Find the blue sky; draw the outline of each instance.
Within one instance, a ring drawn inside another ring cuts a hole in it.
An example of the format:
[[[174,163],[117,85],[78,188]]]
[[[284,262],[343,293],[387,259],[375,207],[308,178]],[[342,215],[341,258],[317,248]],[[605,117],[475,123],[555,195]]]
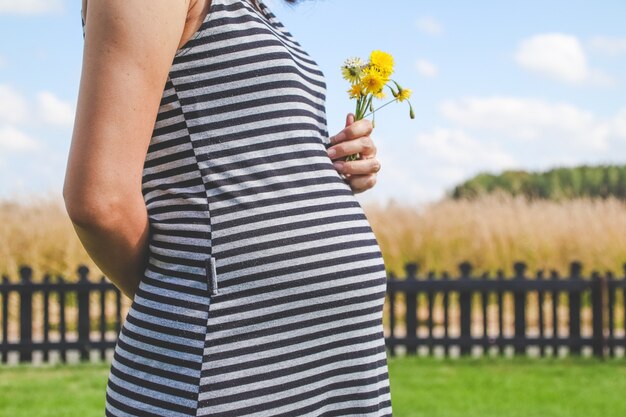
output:
[[[394,103],[378,113],[373,137],[382,166],[375,188],[357,196],[361,201],[393,199],[414,204],[439,199],[448,188],[479,172],[498,172],[504,169],[536,170],[581,164],[626,163],[626,0],[573,1],[553,0],[515,2],[479,1],[394,0],[389,2],[366,0],[309,0],[296,7],[285,6],[280,0],[265,0],[268,5],[323,69],[328,85],[327,109],[330,134],[342,129],[346,113],[354,109],[338,67],[350,56],[366,57],[375,48],[392,53],[396,61],[395,79],[412,90],[416,119],[410,121],[405,103]],[[80,77],[83,44],[79,0],[0,0],[0,187],[0,198],[14,198],[34,193],[61,194]]]

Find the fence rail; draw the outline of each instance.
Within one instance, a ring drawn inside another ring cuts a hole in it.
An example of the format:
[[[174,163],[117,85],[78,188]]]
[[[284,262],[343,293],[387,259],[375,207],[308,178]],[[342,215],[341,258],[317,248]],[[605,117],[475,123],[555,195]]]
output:
[[[384,314],[386,343],[391,355],[396,355],[399,349],[409,354],[419,354],[418,350],[431,355],[438,353],[449,356],[453,348],[461,355],[472,355],[477,348],[486,353],[504,354],[507,350],[516,355],[528,354],[534,348],[541,356],[556,355],[564,348],[571,355],[581,355],[585,348],[595,357],[626,355],[626,278],[615,278],[609,271],[604,275],[594,271],[589,278],[582,277],[582,264],[573,261],[568,277],[561,277],[555,272],[538,271],[534,277],[526,277],[526,264],[519,262],[514,264],[514,276],[506,278],[500,270],[494,278],[487,275],[473,276],[471,263],[465,262],[459,265],[459,276],[451,277],[447,272],[438,277],[431,273],[424,277],[418,277],[418,264],[406,264],[403,279],[389,273]],[[88,267],[79,266],[77,282],[69,282],[61,276],[44,275],[42,282],[32,282],[32,268],[23,265],[19,270],[20,280],[12,283],[5,275],[0,283],[1,314],[0,351],[2,363],[7,363],[10,352],[17,354],[19,362],[31,362],[35,351],[42,352],[42,361],[49,362],[50,352],[58,352],[61,361],[66,362],[68,351],[78,352],[80,360],[88,360],[94,350],[102,361],[114,347],[126,313],[120,290],[103,276],[97,281],[90,280]]]

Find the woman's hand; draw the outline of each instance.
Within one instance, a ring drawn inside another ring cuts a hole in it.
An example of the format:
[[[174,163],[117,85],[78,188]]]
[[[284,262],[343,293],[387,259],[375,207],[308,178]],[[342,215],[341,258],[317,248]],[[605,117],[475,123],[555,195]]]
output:
[[[360,120],[355,122],[353,114],[348,114],[346,121],[346,127],[336,135],[330,138],[331,145],[327,150],[329,156],[338,172],[344,175],[354,193],[361,193],[373,187],[377,180],[376,176],[381,167],[380,162],[375,158],[377,150],[370,136],[373,129],[372,123],[367,119]],[[353,161],[341,161],[340,159],[356,153],[360,153],[360,159]]]

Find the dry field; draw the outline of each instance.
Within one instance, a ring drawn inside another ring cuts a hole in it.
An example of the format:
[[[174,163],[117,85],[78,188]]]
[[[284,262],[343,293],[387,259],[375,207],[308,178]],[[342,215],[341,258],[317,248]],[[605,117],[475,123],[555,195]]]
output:
[[[388,270],[402,277],[404,262],[416,262],[420,264],[420,273],[433,270],[438,274],[443,271],[458,272],[457,264],[466,259],[473,263],[477,272],[494,272],[500,267],[510,274],[513,262],[520,259],[527,262],[531,273],[538,269],[555,269],[566,274],[570,262],[577,259],[583,262],[585,276],[593,269],[601,271],[610,270],[623,277],[622,263],[626,262],[626,204],[615,199],[601,200],[584,199],[562,203],[542,201],[530,202],[523,199],[504,196],[489,196],[473,202],[445,200],[419,207],[405,205],[391,201],[384,203],[363,205],[380,244]],[[15,280],[19,264],[30,264],[34,269],[34,279],[38,280],[43,273],[61,274],[74,280],[77,265],[83,263],[90,267],[92,280],[101,274],[82,247],[67,216],[60,197],[36,196],[15,201],[0,201],[0,273]]]
[[[420,207],[403,205],[392,201],[382,204],[369,204],[365,209],[381,247],[388,270],[402,277],[404,262],[417,262],[420,266],[420,276],[432,270],[438,275],[445,270],[458,274],[458,263],[469,260],[477,273],[487,272],[493,275],[500,267],[510,276],[515,260],[527,262],[529,276],[541,269],[549,270],[554,269],[563,274],[568,273],[570,261],[577,260],[583,262],[583,273],[586,277],[593,270],[612,271],[618,276],[624,276],[623,265],[626,261],[626,203],[613,198],[605,200],[580,199],[559,203],[547,201],[530,202],[522,197],[516,198],[504,195],[494,195],[471,201],[444,200]]]

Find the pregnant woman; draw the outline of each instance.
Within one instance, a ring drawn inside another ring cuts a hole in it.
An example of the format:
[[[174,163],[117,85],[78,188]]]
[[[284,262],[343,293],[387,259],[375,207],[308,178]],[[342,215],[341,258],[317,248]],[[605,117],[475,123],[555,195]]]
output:
[[[326,125],[324,76],[314,61],[261,0],[94,0],[82,2],[85,45],[77,111],[64,188],[67,211],[84,246],[99,267],[132,301],[115,347],[106,388],[105,416],[377,416],[392,416],[382,313],[386,287],[386,271],[378,243],[355,195],[373,186],[380,167],[370,135],[372,123],[348,116],[345,128],[330,138]],[[359,151],[361,159],[336,168],[332,163]]]

